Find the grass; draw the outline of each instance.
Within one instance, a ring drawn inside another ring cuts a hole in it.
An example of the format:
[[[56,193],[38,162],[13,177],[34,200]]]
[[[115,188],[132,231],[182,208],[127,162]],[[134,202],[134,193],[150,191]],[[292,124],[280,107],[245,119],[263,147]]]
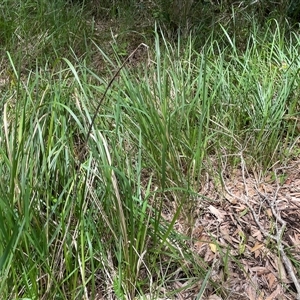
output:
[[[1,4],[2,36],[3,50],[1,96],[2,115],[0,137],[0,294],[3,299],[93,299],[102,292],[105,299],[132,299],[148,295],[152,298],[174,296],[178,291],[171,286],[177,280],[192,286],[201,279],[197,299],[203,299],[207,287],[212,285],[220,295],[226,295],[226,291],[210,278],[211,267],[189,249],[189,237],[179,234],[174,228],[184,216],[187,226],[194,226],[194,212],[204,169],[214,176],[222,167],[219,162],[224,154],[231,159],[232,166],[238,163],[236,154],[243,151],[248,166],[269,170],[276,161],[290,160],[297,151],[294,142],[298,135],[299,95],[299,37],[274,21],[267,24],[263,33],[254,25],[243,52],[225,27],[220,27],[219,40],[215,40],[212,33],[199,49],[192,37],[175,45],[155,33],[155,40],[145,58],[139,66],[123,68],[101,104],[100,111],[96,109],[108,83],[107,75],[117,68],[118,57],[106,56],[87,21],[82,6],[70,6],[62,1],[50,3],[43,1],[38,8],[30,1],[6,1]],[[93,50],[102,55],[108,70],[103,78],[96,74],[92,64]],[[211,157],[216,158],[216,165],[208,165]],[[89,135],[89,129],[96,112],[96,117]]]

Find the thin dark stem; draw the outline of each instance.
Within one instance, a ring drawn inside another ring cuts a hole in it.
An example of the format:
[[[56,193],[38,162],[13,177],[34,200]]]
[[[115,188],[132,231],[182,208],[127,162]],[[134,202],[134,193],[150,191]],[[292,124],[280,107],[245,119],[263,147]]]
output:
[[[87,146],[91,133],[96,118],[100,110],[102,104],[105,98],[108,91],[118,75],[119,75],[120,72],[124,67],[130,59],[136,52],[139,48],[144,47],[148,48],[147,44],[141,43],[135,49],[124,61],[120,67],[118,69],[114,75],[109,82],[105,90],[103,95],[98,104],[94,115],[89,126],[89,127],[86,138],[84,147]]]

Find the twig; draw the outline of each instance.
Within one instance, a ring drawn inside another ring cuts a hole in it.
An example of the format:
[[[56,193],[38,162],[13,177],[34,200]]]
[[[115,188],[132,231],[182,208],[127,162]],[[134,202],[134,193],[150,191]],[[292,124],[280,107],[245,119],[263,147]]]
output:
[[[118,75],[119,75],[120,72],[128,62],[133,56],[139,48],[144,47],[148,50],[148,46],[146,44],[142,43],[135,48],[135,49],[124,61],[120,67],[118,69],[109,82],[104,92],[104,93],[97,106],[96,109],[95,113],[91,121],[87,134],[86,138],[85,143],[83,146],[83,151],[86,145],[87,146],[91,133],[96,118],[99,113],[101,106],[105,98],[108,91]]]

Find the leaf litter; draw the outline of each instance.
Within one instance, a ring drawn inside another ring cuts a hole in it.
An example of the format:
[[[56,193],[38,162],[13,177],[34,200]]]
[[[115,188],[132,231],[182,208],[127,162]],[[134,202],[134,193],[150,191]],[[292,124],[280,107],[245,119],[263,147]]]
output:
[[[300,161],[293,161],[290,166],[275,169],[269,174],[261,176],[247,170],[242,157],[241,165],[232,172],[232,176],[222,176],[222,187],[210,180],[201,188],[195,211],[195,222],[191,231],[184,217],[180,217],[176,228],[181,233],[191,232],[192,242],[190,246],[194,254],[202,258],[205,262],[214,267],[211,273],[211,279],[222,287],[226,292],[226,297],[221,298],[213,288],[207,288],[206,297],[200,299],[227,299],[272,300],[299,299],[300,295],[299,285],[300,243]],[[185,294],[183,290],[175,299],[196,299],[197,292],[195,287],[195,295]],[[203,201],[203,199],[210,199],[213,201]]]

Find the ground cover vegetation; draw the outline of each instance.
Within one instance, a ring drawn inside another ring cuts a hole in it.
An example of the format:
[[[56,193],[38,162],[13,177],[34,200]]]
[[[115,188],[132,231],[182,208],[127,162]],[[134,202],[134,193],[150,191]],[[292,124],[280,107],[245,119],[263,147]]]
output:
[[[299,99],[300,45],[297,2],[197,1],[57,1],[7,0],[0,3],[1,98],[0,157],[0,299],[263,299],[300,299],[299,275],[300,271],[300,234],[298,226],[300,220]]]

